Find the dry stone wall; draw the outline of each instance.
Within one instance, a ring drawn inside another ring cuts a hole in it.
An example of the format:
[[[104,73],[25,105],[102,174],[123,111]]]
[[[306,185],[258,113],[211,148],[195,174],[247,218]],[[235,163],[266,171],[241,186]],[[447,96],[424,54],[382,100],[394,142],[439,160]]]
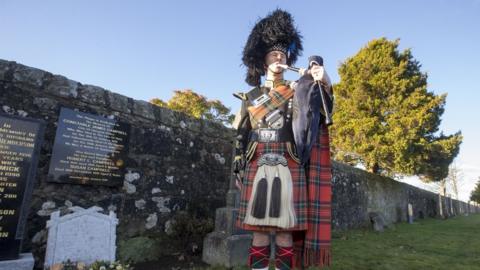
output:
[[[440,204],[442,207],[442,213],[444,217],[470,213],[480,213],[480,208],[467,203],[439,195],[389,178],[376,175],[367,172],[338,162],[333,162],[333,172],[332,225],[334,229],[341,230],[361,227],[370,226],[372,222],[371,214],[380,215],[386,225],[399,222],[404,222],[408,221],[408,204],[412,204],[414,219],[420,219],[430,217],[440,217]]]
[[[96,86],[83,84],[58,75],[12,62],[0,60],[0,113],[43,120],[46,126],[27,226],[27,231],[23,246],[23,250],[33,250],[37,263],[43,261],[46,242],[45,224],[52,212],[58,210],[67,212],[68,207],[77,206],[88,208],[95,206],[101,206],[107,214],[110,209],[116,213],[120,222],[117,229],[119,243],[132,238],[146,236],[154,238],[165,246],[173,249],[168,234],[177,234],[175,218],[178,214],[191,217],[196,226],[203,225],[206,231],[212,230],[215,209],[224,205],[230,171],[228,164],[231,164],[231,130],[219,124],[191,118],[179,113],[156,106],[144,101],[135,100]],[[122,186],[113,187],[52,183],[46,181],[60,110],[63,107],[119,120],[130,124],[129,150],[126,162],[127,168]],[[201,246],[201,237],[195,237],[188,246],[196,253]],[[188,228],[187,224],[177,224],[182,228]]]
[[[213,229],[215,209],[224,206],[229,183],[233,132],[220,124],[191,118],[184,115],[115,93],[97,86],[83,84],[64,77],[9,61],[0,60],[0,113],[43,120],[46,126],[27,226],[27,231],[23,246],[24,251],[33,251],[38,266],[42,266],[47,238],[45,225],[52,211],[68,212],[69,207],[76,206],[87,208],[94,206],[102,207],[105,212],[113,211],[117,214],[119,221],[117,237],[120,249],[118,253],[122,254],[122,245],[127,250],[138,243],[144,247],[145,240],[152,239],[154,245],[165,248],[147,254],[166,255],[178,248],[191,253],[199,253],[203,236]],[[114,187],[51,183],[46,181],[60,110],[63,107],[119,120],[131,124],[128,156],[126,162],[127,168],[122,186]],[[465,203],[451,200],[409,185],[334,162],[333,167],[333,197],[332,224],[334,229],[344,229],[371,226],[371,213],[381,216],[385,224],[407,221],[407,204],[412,203],[415,218],[439,216],[439,198],[443,201],[443,212],[451,215],[479,211],[479,209]]]

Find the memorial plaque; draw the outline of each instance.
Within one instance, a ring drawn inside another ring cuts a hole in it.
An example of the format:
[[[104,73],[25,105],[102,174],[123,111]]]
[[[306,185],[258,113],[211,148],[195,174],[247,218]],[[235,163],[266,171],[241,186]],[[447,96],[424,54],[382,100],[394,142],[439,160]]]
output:
[[[129,130],[130,126],[126,123],[87,113],[80,112],[65,108],[61,108],[49,170],[48,181],[53,182],[77,184],[102,185],[113,186],[123,184],[125,161],[128,151]]]
[[[44,130],[44,125],[42,121],[24,118],[0,115],[0,260],[4,260],[17,259],[20,251],[22,239],[28,211],[38,159],[38,155]]]

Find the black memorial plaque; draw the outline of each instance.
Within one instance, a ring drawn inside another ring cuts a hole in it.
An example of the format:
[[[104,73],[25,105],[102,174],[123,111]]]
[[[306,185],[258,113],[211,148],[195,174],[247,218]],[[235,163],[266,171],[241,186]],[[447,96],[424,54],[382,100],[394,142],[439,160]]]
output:
[[[52,182],[78,184],[114,186],[123,184],[125,161],[128,151],[129,130],[130,128],[129,124],[115,120],[87,113],[80,112],[65,108],[61,108],[49,170],[48,181]]]
[[[4,260],[17,259],[19,255],[29,206],[38,159],[39,150],[44,131],[44,123],[38,120],[0,115],[0,260]]]

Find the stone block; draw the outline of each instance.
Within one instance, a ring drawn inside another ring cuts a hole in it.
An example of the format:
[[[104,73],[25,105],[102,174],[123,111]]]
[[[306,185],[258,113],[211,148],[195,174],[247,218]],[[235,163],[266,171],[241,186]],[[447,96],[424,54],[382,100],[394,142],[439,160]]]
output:
[[[33,100],[33,104],[34,104],[40,108],[42,110],[46,110],[55,111],[58,105],[58,102],[55,100],[50,98],[44,97],[35,97]]]
[[[179,127],[180,125],[181,117],[179,117],[180,113],[176,112],[166,108],[160,107],[158,107],[157,110],[159,113],[160,118],[156,120],[158,120],[163,124],[168,126],[172,126]]]
[[[187,130],[198,133],[202,131],[203,125],[206,121],[207,120],[196,119],[185,115],[184,120],[182,120],[185,124]]]
[[[105,93],[106,90],[100,87],[92,85],[80,85],[79,90],[78,88],[79,96],[80,100],[84,101],[85,103],[94,104],[102,106],[106,106]]]
[[[132,113],[131,112],[131,109],[129,105],[129,98],[127,97],[114,92],[108,91],[107,92],[107,96],[109,107],[116,111],[121,112],[128,114]]]
[[[243,266],[247,265],[249,247],[251,246],[252,235],[248,234],[238,235],[228,235],[223,232],[216,231],[207,235],[204,240],[203,249],[202,260],[208,264],[228,267]]]
[[[152,106],[155,106],[145,101],[135,100],[133,104],[133,112],[134,114],[151,120],[155,120],[155,115],[154,115]]]
[[[37,90],[40,90],[43,84],[44,80],[44,79],[48,73],[42,70],[18,64],[16,64],[15,67],[13,74],[13,80],[12,80],[14,83],[25,84]]]
[[[3,81],[8,80],[8,75],[6,75],[10,72],[11,68],[11,64],[15,62],[12,62],[0,59],[0,80]]]
[[[223,208],[219,208],[216,210],[215,221],[215,231],[219,231],[224,232],[229,235],[242,234],[246,234],[247,232],[238,228],[235,225],[238,214],[238,208],[225,207]]]
[[[208,136],[218,137],[222,138],[226,138],[228,139],[233,138],[235,134],[233,130],[227,128],[220,123],[218,123],[211,121],[204,121],[204,124],[202,128],[202,133],[203,133]],[[224,131],[221,133],[217,132],[220,130]]]
[[[46,92],[51,94],[57,96],[65,98],[77,98],[78,94],[78,89],[79,83],[75,81],[69,79],[63,76],[59,75],[53,75],[49,80],[45,89]]]
[[[384,220],[381,214],[374,212],[368,213],[371,220],[371,222],[373,226],[374,231],[379,232],[383,232],[386,225]]]
[[[18,259],[14,260],[12,260],[0,261],[0,270],[32,270],[34,266],[34,259],[32,254],[30,253],[21,253]]]

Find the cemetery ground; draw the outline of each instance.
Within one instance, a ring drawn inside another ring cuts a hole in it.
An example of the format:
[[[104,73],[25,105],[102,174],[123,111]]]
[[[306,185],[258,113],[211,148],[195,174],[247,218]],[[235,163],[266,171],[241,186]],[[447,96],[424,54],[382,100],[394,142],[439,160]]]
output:
[[[352,230],[347,232],[334,234],[333,245],[333,266],[329,269],[354,269],[358,270],[367,269],[457,269],[480,269],[480,214],[466,216],[460,216],[444,220],[434,219],[417,220],[412,224],[403,223],[395,225],[387,229],[382,233],[378,233],[371,230]]]
[[[413,224],[401,223],[393,225],[381,232],[374,232],[371,228],[351,230],[342,232],[334,232],[332,241],[333,251],[333,265],[329,269],[368,270],[437,269],[461,270],[474,269],[480,269],[480,214],[470,214],[472,215],[453,217],[445,220],[435,219],[424,219],[416,220]],[[196,264],[189,269],[203,269],[222,270],[227,268],[219,267],[207,267]],[[168,268],[159,267],[164,263],[158,262],[155,267],[147,269],[177,269],[183,266],[172,264]],[[146,265],[134,269],[147,270]],[[246,267],[238,267],[237,270],[249,269]],[[274,269],[272,265],[269,269]]]

